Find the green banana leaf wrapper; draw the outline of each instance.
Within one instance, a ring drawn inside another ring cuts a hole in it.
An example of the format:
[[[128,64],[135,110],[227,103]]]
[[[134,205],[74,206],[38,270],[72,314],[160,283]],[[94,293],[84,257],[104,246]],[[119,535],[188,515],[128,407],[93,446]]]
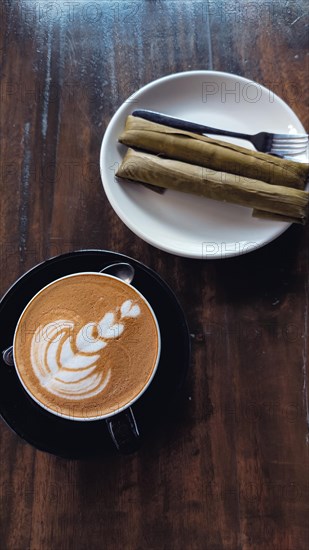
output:
[[[129,148],[116,174],[118,177],[169,189],[200,195],[212,199],[233,203],[276,215],[283,216],[285,220],[304,224],[307,218],[309,199],[309,193],[302,190],[276,185],[271,185],[259,180],[215,170],[181,161],[164,158],[141,151],[136,151]]]

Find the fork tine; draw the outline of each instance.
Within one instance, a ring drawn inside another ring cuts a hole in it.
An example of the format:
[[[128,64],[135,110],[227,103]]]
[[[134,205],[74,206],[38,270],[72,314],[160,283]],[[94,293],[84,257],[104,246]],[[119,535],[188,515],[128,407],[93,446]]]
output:
[[[296,149],[290,150],[292,149],[285,149],[287,150],[271,148],[271,154],[278,154],[281,156],[296,156],[304,153],[307,152],[307,148],[300,149],[294,150]]]
[[[273,139],[272,144],[277,145],[286,145],[305,146],[307,143],[308,145],[308,140],[274,140]]]
[[[271,145],[273,147],[280,149],[286,149],[291,147],[291,149],[301,149],[307,146],[307,143],[302,143],[284,142],[280,143],[279,141],[275,142],[273,141]]]
[[[308,141],[308,134],[273,134],[273,138],[276,139],[291,139],[302,138],[306,138]]]
[[[305,152],[308,150],[307,147],[291,147],[285,146],[287,147],[281,147],[273,146],[272,145],[271,150],[276,151],[281,154],[286,151],[291,151],[289,152],[297,154],[301,152]]]
[[[297,143],[295,144],[304,143],[308,143],[308,139],[307,138],[297,139],[282,139],[274,138],[272,141],[275,143]]]
[[[281,138],[273,138],[273,140],[272,141],[276,143],[308,143],[308,138],[304,138],[294,139],[288,138],[290,139],[285,138],[279,139]]]
[[[304,149],[304,151],[307,147],[307,144],[303,144],[297,145],[288,143],[284,144],[278,144],[272,143],[271,146],[272,149],[284,150],[288,149],[295,150]]]

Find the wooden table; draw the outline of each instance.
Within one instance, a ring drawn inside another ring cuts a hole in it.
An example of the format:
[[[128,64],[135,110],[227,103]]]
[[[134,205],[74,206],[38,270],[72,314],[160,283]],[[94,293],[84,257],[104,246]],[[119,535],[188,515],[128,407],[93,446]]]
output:
[[[192,337],[192,360],[183,403],[171,425],[163,425],[160,433],[134,456],[113,456],[85,461],[61,459],[38,451],[23,442],[2,422],[0,426],[1,449],[0,491],[1,507],[0,549],[5,550],[112,550],[116,549],[135,550],[303,550],[308,548],[308,389],[307,385],[308,325],[308,228],[293,227],[269,246],[246,256],[222,261],[200,261],[184,259],[160,251],[143,242],[120,221],[109,204],[102,189],[98,164],[99,149],[104,131],[113,113],[131,93],[154,79],[173,72],[198,69],[212,69],[239,74],[268,86],[290,104],[308,131],[309,114],[305,104],[308,97],[307,9],[305,0],[215,1],[71,1],[1,0],[1,201],[0,206],[1,256],[0,293],[33,265],[54,255],[82,248],[112,249],[137,258],[156,270],[174,289],[186,313]]]

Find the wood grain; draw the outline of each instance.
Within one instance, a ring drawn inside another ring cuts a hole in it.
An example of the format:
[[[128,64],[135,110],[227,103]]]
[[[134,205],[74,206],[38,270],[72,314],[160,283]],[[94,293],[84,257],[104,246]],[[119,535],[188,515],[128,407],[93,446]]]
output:
[[[308,130],[307,6],[304,0],[253,3],[246,1],[146,1],[51,3],[4,0],[1,9],[1,97],[0,130],[1,157],[0,204],[1,257],[0,290],[3,294],[12,282],[29,268],[52,255],[83,248],[106,248],[131,255],[152,267],[173,287],[187,314],[193,345],[192,363],[182,410],[175,411],[172,425],[163,425],[159,435],[131,457],[112,456],[103,460],[67,461],[41,453],[18,439],[2,421],[0,428],[0,547],[4,550],[142,549],[161,550],[306,550],[308,543],[308,384],[308,229],[293,228],[269,246],[243,257],[220,261],[195,261],[172,256],[150,247],[127,229],[111,208],[101,187],[98,158],[102,135],[113,113],[133,92],[151,80],[176,71],[211,68],[240,74],[268,86],[290,104]]]

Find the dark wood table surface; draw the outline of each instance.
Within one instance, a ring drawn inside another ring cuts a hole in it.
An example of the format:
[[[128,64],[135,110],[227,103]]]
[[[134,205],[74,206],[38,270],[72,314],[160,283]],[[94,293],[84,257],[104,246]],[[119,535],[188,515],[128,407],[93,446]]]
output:
[[[272,244],[248,255],[220,261],[188,260],[157,250],[133,234],[117,217],[103,192],[98,164],[101,140],[111,116],[127,97],[146,83],[167,74],[184,70],[211,69],[239,74],[273,89],[293,108],[308,132],[308,9],[305,0],[215,1],[71,1],[1,0],[1,96],[0,291],[2,295],[17,278],[39,262],[58,254],[85,248],[116,250],[134,257],[157,271],[174,289],[186,313],[192,338],[192,359],[181,407],[135,455],[122,457],[116,453],[88,460],[65,460],[36,450],[0,423],[0,523],[0,550],[112,550],[116,549],[135,550],[304,550],[308,548],[308,316],[309,228],[292,227]]]

